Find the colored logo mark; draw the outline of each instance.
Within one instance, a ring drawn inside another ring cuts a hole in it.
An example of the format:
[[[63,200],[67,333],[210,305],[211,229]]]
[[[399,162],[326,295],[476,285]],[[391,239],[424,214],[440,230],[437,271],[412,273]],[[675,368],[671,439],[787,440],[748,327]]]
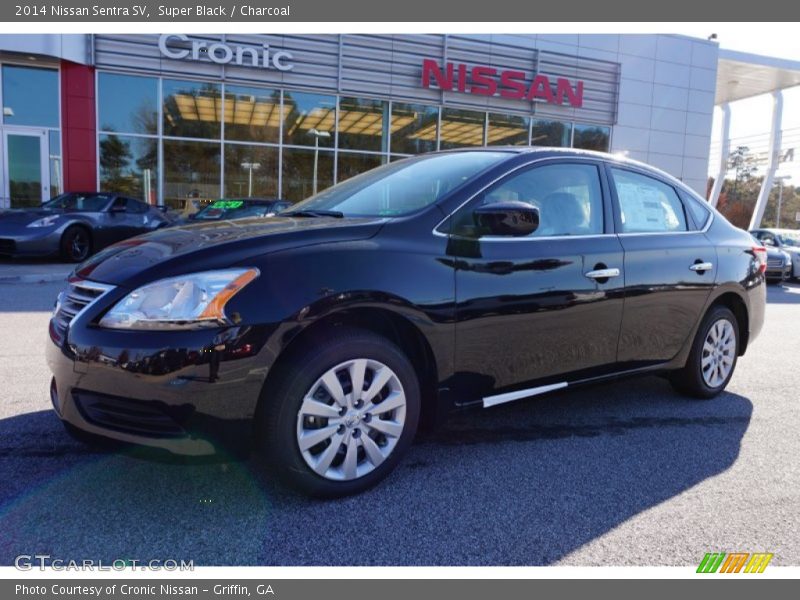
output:
[[[706,553],[703,559],[697,569],[696,573],[763,573],[773,557],[772,553],[721,553]]]

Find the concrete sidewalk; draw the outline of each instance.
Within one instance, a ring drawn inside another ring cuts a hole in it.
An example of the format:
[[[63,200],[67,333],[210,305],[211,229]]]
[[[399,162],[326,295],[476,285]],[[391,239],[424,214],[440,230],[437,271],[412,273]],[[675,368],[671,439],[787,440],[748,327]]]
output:
[[[64,281],[74,268],[74,264],[54,262],[14,259],[0,259],[0,284],[31,283],[43,283]]]

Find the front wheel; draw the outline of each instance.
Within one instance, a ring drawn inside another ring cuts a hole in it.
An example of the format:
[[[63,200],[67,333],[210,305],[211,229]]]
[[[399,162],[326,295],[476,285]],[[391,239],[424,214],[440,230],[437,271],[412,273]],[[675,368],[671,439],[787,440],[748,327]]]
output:
[[[91,253],[92,244],[90,235],[87,229],[81,226],[72,226],[67,229],[62,236],[60,246],[61,257],[66,261],[76,263],[84,261]]]
[[[737,362],[739,335],[738,321],[730,309],[722,306],[715,306],[707,314],[698,330],[685,367],[670,374],[670,382],[677,391],[695,398],[706,399],[712,398],[724,390],[732,376]]]
[[[392,471],[413,440],[419,420],[420,398],[418,378],[408,358],[389,340],[366,331],[346,330],[332,334],[329,339],[296,353],[281,369],[262,397],[256,421],[256,435],[262,455],[268,466],[290,485],[309,495],[320,497],[338,497],[358,493],[375,485]]]

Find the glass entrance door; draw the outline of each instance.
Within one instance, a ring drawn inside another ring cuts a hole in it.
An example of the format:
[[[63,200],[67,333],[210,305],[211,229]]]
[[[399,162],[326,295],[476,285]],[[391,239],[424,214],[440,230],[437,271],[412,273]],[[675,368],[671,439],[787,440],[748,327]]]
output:
[[[0,202],[0,207],[11,208],[19,208],[37,206],[50,198],[49,163],[47,135],[45,130],[22,131],[7,129],[3,132],[3,196]]]

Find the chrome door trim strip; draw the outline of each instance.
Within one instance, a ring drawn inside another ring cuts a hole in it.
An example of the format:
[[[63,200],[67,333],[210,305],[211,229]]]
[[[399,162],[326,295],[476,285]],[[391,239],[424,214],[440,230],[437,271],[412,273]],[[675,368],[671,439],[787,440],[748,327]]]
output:
[[[486,408],[515,400],[533,396],[564,388],[568,386],[568,382],[561,382],[552,384],[497,395],[489,396],[482,399],[483,408]]]

